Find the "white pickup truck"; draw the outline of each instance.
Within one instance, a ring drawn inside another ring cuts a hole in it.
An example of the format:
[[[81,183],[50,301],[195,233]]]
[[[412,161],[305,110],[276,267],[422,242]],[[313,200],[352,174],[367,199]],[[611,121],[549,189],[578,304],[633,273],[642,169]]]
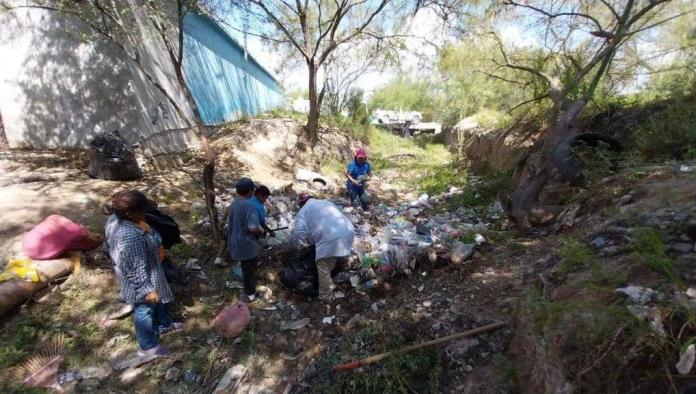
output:
[[[410,121],[413,125],[421,122],[422,116],[420,112],[414,111],[396,111],[377,109],[372,113],[371,118],[373,124],[383,124],[387,125],[394,124],[403,124]]]

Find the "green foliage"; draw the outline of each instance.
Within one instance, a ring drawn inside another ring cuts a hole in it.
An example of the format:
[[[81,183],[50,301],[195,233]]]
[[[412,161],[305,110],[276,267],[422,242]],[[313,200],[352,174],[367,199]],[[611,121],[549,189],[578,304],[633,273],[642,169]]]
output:
[[[637,149],[644,158],[651,161],[658,161],[667,159],[690,160],[696,159],[696,95],[692,96],[682,96],[674,98],[670,103],[667,109],[651,117],[639,126],[635,135]]]
[[[512,186],[512,179],[509,172],[486,169],[473,173],[469,173],[467,177],[461,176],[460,181],[454,185],[463,185],[463,190],[462,194],[456,195],[451,199],[453,206],[479,207],[488,205],[492,203],[496,200],[499,193],[508,191]]]
[[[418,111],[422,113],[424,120],[429,120],[437,118],[437,99],[435,95],[435,89],[433,85],[425,80],[417,81],[406,79],[397,79],[377,90],[372,97],[369,104],[370,110],[382,109],[387,110]]]
[[[561,260],[559,267],[558,274],[564,278],[570,273],[580,269],[589,267],[594,260],[592,251],[588,246],[573,238],[569,238],[561,246],[557,253]]]
[[[634,238],[635,257],[642,263],[646,265],[653,270],[664,275],[674,283],[678,285],[683,285],[683,281],[679,278],[674,269],[672,258],[667,254],[667,250],[658,231],[650,227],[639,227],[633,229],[632,234]]]

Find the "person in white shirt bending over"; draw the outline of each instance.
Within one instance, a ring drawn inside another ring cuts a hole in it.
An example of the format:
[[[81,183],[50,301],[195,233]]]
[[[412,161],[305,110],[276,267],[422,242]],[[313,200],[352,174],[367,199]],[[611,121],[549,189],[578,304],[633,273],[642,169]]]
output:
[[[298,247],[305,247],[314,246],[316,253],[315,259],[318,273],[319,299],[328,303],[332,300],[334,284],[330,274],[339,259],[345,258],[350,255],[355,233],[353,225],[337,206],[329,201],[316,199],[305,193],[301,193],[298,197],[298,202],[300,209],[297,215],[291,237],[291,241]]]

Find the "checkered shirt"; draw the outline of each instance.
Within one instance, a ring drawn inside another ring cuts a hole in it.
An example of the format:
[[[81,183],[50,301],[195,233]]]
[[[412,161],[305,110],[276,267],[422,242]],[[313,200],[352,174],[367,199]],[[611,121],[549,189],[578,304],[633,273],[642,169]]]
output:
[[[114,264],[115,273],[121,285],[121,295],[124,301],[130,304],[144,302],[145,295],[153,291],[157,292],[161,303],[169,303],[173,301],[173,296],[159,259],[159,248],[155,237],[130,221],[122,220],[112,214],[107,221],[105,229],[107,244],[110,258]]]

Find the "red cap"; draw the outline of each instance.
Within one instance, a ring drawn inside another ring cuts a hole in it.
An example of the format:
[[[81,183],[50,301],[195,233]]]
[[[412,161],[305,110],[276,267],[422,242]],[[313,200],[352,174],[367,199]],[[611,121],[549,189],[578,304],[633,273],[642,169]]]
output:
[[[307,193],[301,193],[298,195],[297,202],[298,200],[298,205],[303,206],[312,196]]]
[[[355,155],[357,159],[358,158],[365,158],[367,157],[365,149],[361,148],[357,150]]]

